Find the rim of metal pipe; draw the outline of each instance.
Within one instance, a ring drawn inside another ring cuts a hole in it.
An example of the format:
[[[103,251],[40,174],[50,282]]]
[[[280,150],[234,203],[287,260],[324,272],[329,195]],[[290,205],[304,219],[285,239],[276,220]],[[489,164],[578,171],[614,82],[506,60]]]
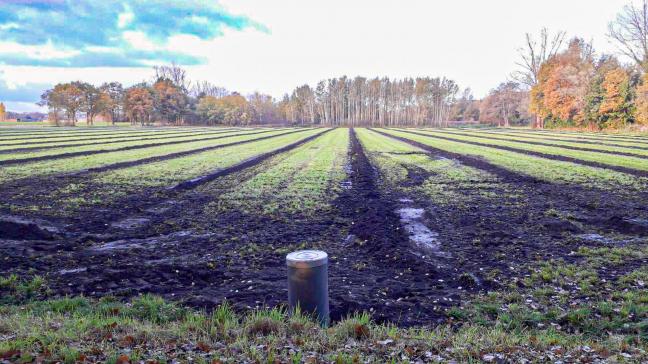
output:
[[[328,262],[328,255],[326,252],[318,250],[302,250],[289,253],[286,257],[286,264],[290,267],[302,268],[322,266]]]

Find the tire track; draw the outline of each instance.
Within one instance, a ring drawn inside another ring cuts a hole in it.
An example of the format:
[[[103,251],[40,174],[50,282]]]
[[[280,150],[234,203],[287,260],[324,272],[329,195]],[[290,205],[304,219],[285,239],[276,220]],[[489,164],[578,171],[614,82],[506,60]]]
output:
[[[510,140],[503,138],[496,138],[471,134],[458,133],[442,130],[434,132],[446,134],[479,138],[496,141],[508,141],[525,144],[543,146],[560,148],[578,151],[594,152],[620,156],[624,156],[633,157],[641,159],[648,159],[648,155],[645,155],[628,152],[618,151],[604,150],[592,148],[572,146],[559,144],[555,144],[532,140]]]
[[[612,165],[591,161],[587,161],[575,158],[559,155],[549,154],[512,147],[506,146],[492,145],[492,144],[469,141],[449,137],[445,137],[410,131],[402,130],[397,130],[405,133],[455,142],[478,146],[508,151],[547,159],[573,163],[595,168],[606,169],[628,174],[639,177],[648,177],[648,171],[644,171],[626,167]]]
[[[148,164],[166,160],[178,158],[200,153],[232,146],[255,142],[306,131],[307,130],[295,130],[284,133],[261,137],[254,139],[239,141],[213,146],[204,147],[195,149],[158,156],[151,157],[132,161],[120,162],[103,166],[90,168],[88,169],[75,172],[67,175],[77,176],[92,173],[96,173],[119,169],[127,168],[139,165]]]
[[[532,137],[538,137],[537,141],[538,140],[549,142],[555,141],[558,142],[563,142],[584,144],[597,145],[602,145],[622,148],[642,150],[648,150],[648,146],[645,147],[641,146],[631,146],[613,143],[609,143],[605,141],[592,141],[576,139],[571,138],[567,140],[555,139],[549,139],[553,136],[543,136],[535,135]],[[480,130],[475,133],[484,134],[517,137],[519,138],[527,136],[527,134],[523,134],[496,132],[489,132]],[[555,136],[555,138],[563,138],[559,136]],[[443,130],[445,132],[451,132]],[[455,134],[461,134],[460,132]]]
[[[231,129],[218,129],[221,131],[208,132],[210,131],[190,132],[146,133],[138,134],[138,133],[122,135],[109,134],[105,137],[103,136],[87,138],[80,138],[61,140],[52,140],[33,142],[28,142],[0,144],[0,147],[8,147],[28,145],[34,145],[34,147],[24,147],[13,149],[8,149],[0,150],[0,153],[17,152],[24,150],[45,149],[79,146],[97,144],[106,144],[120,142],[143,140],[148,140],[143,137],[156,137],[150,139],[159,139],[177,137],[196,135],[201,135],[215,133],[219,133],[231,131],[244,130],[233,128]],[[85,143],[45,146],[37,146],[42,144],[74,142],[79,141],[95,141],[98,140],[109,140],[105,142],[95,143]],[[114,142],[112,139],[120,139]]]
[[[20,153],[43,150],[78,147],[82,147],[90,145],[101,145],[121,143],[136,142],[141,141],[143,142],[167,139],[180,138],[194,136],[216,135],[226,133],[232,133],[238,131],[246,131],[233,129],[231,130],[227,130],[211,132],[189,133],[176,134],[174,133],[166,134],[158,136],[154,134],[146,135],[138,135],[131,137],[101,138],[77,139],[82,141],[95,140],[109,140],[103,142],[68,144],[61,144],[41,146],[27,147],[12,149],[4,149],[0,150],[0,154]],[[51,142],[39,142],[39,144],[53,143]],[[15,146],[19,144],[11,144]]]
[[[520,189],[526,194],[534,194],[543,197],[542,201],[547,201],[556,206],[565,206],[565,210],[576,206],[579,214],[578,221],[586,226],[602,230],[611,230],[626,234],[635,234],[646,235],[642,224],[635,221],[638,216],[645,215],[644,196],[634,196],[630,199],[602,189],[588,188],[578,185],[557,184],[552,182],[542,180],[506,169],[474,156],[464,155],[439,149],[407,138],[394,135],[373,129],[368,129],[376,133],[417,147],[443,157],[456,160],[465,165],[494,174],[505,182],[510,183]],[[592,206],[592,201],[598,201],[602,205],[608,205],[610,207]]]
[[[0,166],[12,165],[25,163],[61,159],[74,157],[91,155],[125,151],[150,148],[155,147],[173,145],[203,141],[216,140],[236,136],[240,136],[253,135],[271,132],[274,130],[266,130],[252,133],[233,134],[221,135],[214,137],[196,139],[164,142],[128,146],[114,149],[73,152],[41,156],[6,160],[0,161]]]
[[[113,136],[121,136],[145,134],[157,134],[174,133],[179,131],[171,129],[166,130],[124,130],[100,132],[82,132],[72,133],[50,134],[44,135],[47,133],[40,134],[37,136],[32,136],[34,135],[24,137],[4,139],[0,139],[3,142],[28,140],[57,139],[73,138],[82,136],[86,137]],[[19,144],[6,144],[0,144],[3,146],[12,145],[21,145]],[[185,132],[191,132],[196,130],[188,130]],[[78,138],[78,140],[82,140],[85,138]],[[60,140],[52,140],[52,142],[58,141]],[[0,136],[5,136],[7,135],[0,134]]]
[[[434,153],[449,159],[457,160],[466,166],[482,170],[497,176],[507,182],[545,183],[546,182],[531,176],[514,172],[508,169],[490,163],[478,158],[440,149],[403,137],[390,134],[370,127],[369,130],[384,136],[415,146],[428,152]]]
[[[182,182],[170,188],[173,190],[184,190],[194,188],[200,185],[221,177],[231,174],[256,165],[266,160],[279,154],[287,152],[319,137],[329,132],[334,129],[327,129],[327,130],[292,143],[278,149],[258,155],[232,166],[216,170],[208,174],[183,182]]]

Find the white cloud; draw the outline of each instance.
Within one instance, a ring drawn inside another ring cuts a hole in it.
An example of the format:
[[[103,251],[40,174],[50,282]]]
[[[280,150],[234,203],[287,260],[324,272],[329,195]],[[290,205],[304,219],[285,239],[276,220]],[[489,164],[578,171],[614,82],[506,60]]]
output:
[[[0,41],[0,54],[21,56],[25,54],[29,54],[33,57],[43,59],[58,59],[72,57],[82,53],[78,50],[56,48],[51,42],[49,42],[43,45],[25,45],[14,42]]]
[[[313,84],[321,79],[345,75],[405,77],[410,76],[446,76],[454,79],[463,87],[471,87],[477,97],[483,96],[515,70],[516,49],[523,45],[525,32],[536,32],[543,27],[566,30],[569,36],[580,36],[593,42],[598,51],[614,52],[614,48],[606,39],[607,25],[622,8],[627,0],[546,0],[542,2],[527,0],[501,0],[493,1],[471,0],[440,1],[430,0],[276,0],[225,0],[220,2],[229,13],[246,15],[271,29],[269,34],[250,29],[240,31],[224,28],[224,36],[207,41],[186,35],[170,37],[165,49],[208,58],[209,64],[187,67],[192,80],[206,80],[243,93],[250,93],[256,90],[269,93],[277,97],[304,83]],[[152,77],[152,70],[145,68],[98,68],[68,69],[0,66],[6,73],[4,77],[9,83],[42,82],[54,83],[79,79],[97,83],[114,80],[130,85]],[[155,45],[145,34],[129,32],[128,40],[136,49],[151,50]],[[129,21],[125,14],[122,23]]]
[[[137,31],[125,31],[123,34],[123,39],[127,41],[133,48],[141,50],[145,50],[150,51],[160,49],[160,47],[150,40],[145,33]]]

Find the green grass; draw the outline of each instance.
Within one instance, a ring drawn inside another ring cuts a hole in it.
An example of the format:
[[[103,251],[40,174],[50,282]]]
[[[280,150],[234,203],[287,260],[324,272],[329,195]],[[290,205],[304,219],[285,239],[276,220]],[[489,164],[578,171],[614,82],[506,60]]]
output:
[[[101,145],[102,141],[115,141],[115,139],[107,140],[99,140],[87,141],[88,145],[81,146],[65,147],[65,143],[58,143],[54,145],[61,147],[51,149],[0,154],[0,160],[11,160],[16,159],[31,158],[77,152],[94,151],[110,151],[125,147],[136,146],[144,146],[151,144],[179,141],[188,142],[198,142],[209,138],[229,136],[254,134],[258,132],[253,130],[243,130],[239,131],[230,131],[210,133],[209,134],[201,133],[194,133],[187,135],[180,135],[163,139],[157,139],[160,135],[142,138],[128,139],[116,139],[120,142]],[[79,143],[78,141],[73,144]]]
[[[604,339],[589,338],[582,334],[566,333],[554,328],[517,330],[506,328],[506,317],[492,325],[472,323],[441,325],[435,328],[419,328],[403,329],[387,324],[376,324],[367,313],[356,314],[327,328],[322,328],[310,319],[298,313],[291,316],[282,308],[236,313],[226,302],[210,313],[183,308],[154,296],[144,295],[127,302],[117,301],[109,297],[99,300],[90,300],[82,297],[66,298],[14,305],[0,306],[0,332],[5,339],[0,342],[0,357],[14,362],[29,362],[37,359],[72,363],[78,361],[105,362],[109,363],[150,360],[162,363],[177,361],[234,363],[241,362],[276,363],[328,362],[332,363],[445,361],[474,362],[497,355],[510,361],[535,360],[538,356],[551,354],[557,360],[575,357],[638,361],[646,358],[646,349],[615,337]],[[521,315],[515,308],[511,315]]]
[[[528,137],[547,138],[560,140],[563,139],[576,141],[580,140],[587,141],[598,141],[602,143],[608,142],[617,144],[642,146],[648,143],[648,134],[640,134],[636,135],[632,134],[617,134],[595,133],[573,132],[560,132],[544,131],[525,129],[491,129],[489,132],[501,134],[513,134]]]
[[[210,133],[226,132],[245,131],[246,129],[237,129],[238,128],[224,129],[204,130],[181,130],[157,131],[134,131],[130,130],[122,133],[114,132],[86,135],[66,135],[42,136],[27,138],[20,138],[4,139],[0,140],[1,145],[0,150],[6,150],[30,147],[42,147],[63,146],[71,144],[90,143],[98,143],[115,140],[116,141],[122,140],[126,141],[131,140],[153,138],[167,136],[183,136],[198,135]],[[255,129],[248,129],[246,130],[257,130]]]
[[[485,140],[507,140],[519,142],[540,142],[549,144],[553,144],[561,146],[576,147],[593,149],[603,151],[627,153],[648,156],[648,146],[646,150],[611,146],[600,144],[595,144],[581,143],[577,141],[572,142],[561,140],[555,140],[540,138],[535,138],[524,135],[517,135],[513,134],[501,135],[486,133],[478,131],[460,131],[444,129],[438,132],[446,133],[451,137],[456,135],[463,136],[473,136],[482,138]]]
[[[530,176],[553,183],[573,183],[595,188],[601,188],[618,190],[622,189],[629,193],[645,190],[648,179],[635,177],[630,175],[605,169],[583,166],[575,163],[551,160],[493,148],[471,145],[460,142],[450,141],[412,134],[396,130],[385,130],[386,133],[406,138],[448,152],[481,158],[494,165],[500,166],[516,173]]]
[[[122,138],[152,135],[160,135],[184,133],[197,133],[205,130],[184,129],[152,130],[130,129],[121,129],[119,130],[89,131],[80,132],[76,131],[56,132],[51,131],[38,133],[34,132],[14,134],[8,134],[0,133],[0,144],[7,145],[2,148],[14,148],[23,146],[11,146],[15,144],[49,142],[43,145],[67,142],[77,142],[82,141],[87,138]]]
[[[438,158],[418,148],[365,129],[356,129],[357,134],[372,163],[381,171],[381,176],[385,184],[384,189],[387,193],[394,190],[415,196],[425,196],[438,204],[459,206],[469,198],[464,189],[469,188],[473,189],[478,188],[486,191],[501,184],[499,179],[490,173],[462,165],[450,159]],[[409,185],[408,169],[416,171],[425,176],[425,180],[413,186]]]
[[[328,210],[331,202],[341,190],[340,184],[346,176],[344,166],[347,162],[349,138],[347,129],[336,129],[285,154],[277,156],[266,162],[261,171],[242,183],[232,182],[233,189],[219,193],[220,198],[207,209],[215,213],[223,209],[236,209],[249,213],[259,213],[272,214],[278,210],[285,212],[309,215]]]
[[[516,148],[525,151],[530,151],[553,155],[563,156],[580,160],[594,162],[612,166],[617,166],[644,171],[648,171],[648,161],[640,158],[585,151],[572,150],[558,147],[541,146],[506,140],[501,140],[489,139],[485,137],[473,136],[466,134],[454,134],[451,136],[444,132],[426,131],[421,132],[432,136],[449,137],[462,141],[483,143],[493,147],[502,146]]]
[[[204,147],[215,146],[240,141],[251,140],[265,136],[281,134],[287,132],[284,130],[279,130],[260,135],[244,135],[208,141],[202,141],[172,145],[125,151],[109,152],[91,155],[45,161],[35,162],[9,166],[5,167],[0,170],[0,183],[14,179],[36,176],[40,177],[98,167],[114,163],[132,161],[145,158],[179,152],[187,151]]]
[[[200,153],[193,155],[132,167],[98,173],[81,183],[69,184],[49,192],[44,197],[53,202],[46,208],[41,208],[41,212],[67,213],[71,214],[78,213],[80,209],[85,209],[93,206],[110,204],[136,191],[170,187],[180,182],[201,176],[219,169],[231,166],[260,154],[274,150],[307,137],[318,133],[323,130],[312,129],[301,132],[224,148]],[[39,206],[28,206],[23,203],[20,209],[31,209]],[[227,137],[228,142],[234,141]]]

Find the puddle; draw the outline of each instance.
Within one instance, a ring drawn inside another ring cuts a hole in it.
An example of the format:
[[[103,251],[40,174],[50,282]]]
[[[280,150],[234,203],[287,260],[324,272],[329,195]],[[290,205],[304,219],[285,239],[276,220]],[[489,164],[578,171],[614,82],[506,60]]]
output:
[[[63,275],[74,274],[83,272],[87,271],[87,268],[83,267],[79,267],[81,268],[69,269],[65,269],[59,270],[58,274]]]
[[[345,190],[349,190],[353,188],[352,183],[351,181],[344,181],[340,183],[340,187]]]
[[[616,242],[613,240],[605,237],[599,234],[593,233],[589,233],[591,234],[582,234],[577,236],[582,239],[587,241],[600,243],[607,244],[613,244]]]
[[[150,219],[144,218],[129,218],[111,224],[112,227],[128,230],[140,228],[146,226],[150,221]]]
[[[439,234],[431,230],[422,222],[425,212],[423,208],[406,207],[396,209],[396,212],[400,217],[401,222],[409,236],[410,240],[421,250],[438,256],[448,256],[448,254],[440,251],[441,247],[441,243],[438,239]]]
[[[346,163],[343,168],[347,176],[348,180],[343,181],[339,184],[342,189],[347,190],[351,190],[353,186],[352,182],[350,179],[353,173],[353,169],[351,163]]]
[[[170,210],[176,206],[178,202],[174,201],[168,201],[163,203],[156,206],[151,207],[145,210],[147,212],[155,214],[162,214]]]
[[[138,249],[155,249],[170,244],[177,244],[179,239],[190,237],[190,238],[203,239],[208,238],[215,234],[195,234],[189,230],[176,232],[171,234],[141,239],[125,239],[117,240],[105,243],[98,246],[89,248],[90,251],[102,253],[121,250]]]

